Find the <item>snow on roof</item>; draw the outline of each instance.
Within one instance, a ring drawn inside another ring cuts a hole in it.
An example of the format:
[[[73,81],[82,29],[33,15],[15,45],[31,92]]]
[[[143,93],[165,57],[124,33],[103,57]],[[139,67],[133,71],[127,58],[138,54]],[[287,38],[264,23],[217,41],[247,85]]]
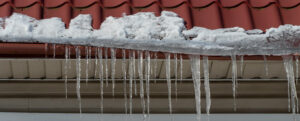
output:
[[[157,18],[153,13],[147,12],[143,12],[118,18],[110,17],[103,22],[100,29],[93,29],[91,25],[92,19],[90,15],[80,15],[72,20],[68,29],[63,26],[63,22],[58,18],[53,18],[38,20],[28,16],[16,13],[15,13],[10,17],[5,19],[4,24],[5,29],[0,30],[0,39],[6,42],[39,42],[64,44],[87,45],[91,46],[112,47],[130,49],[136,49],[154,51],[172,52],[192,54],[219,55],[228,55],[233,53],[238,54],[254,54],[258,55],[263,54],[285,54],[298,53],[299,49],[299,26],[287,25],[283,25],[278,28],[270,28],[264,33],[260,30],[249,30],[247,31],[242,28],[237,27],[212,30],[200,27],[195,27],[189,30],[185,28],[183,19],[179,17],[176,13],[164,11]]]

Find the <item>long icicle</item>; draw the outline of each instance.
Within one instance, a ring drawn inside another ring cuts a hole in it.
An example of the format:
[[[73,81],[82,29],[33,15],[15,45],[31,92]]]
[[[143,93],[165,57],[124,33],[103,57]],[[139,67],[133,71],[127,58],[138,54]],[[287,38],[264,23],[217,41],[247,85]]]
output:
[[[143,77],[143,53],[142,51],[138,51],[139,58],[138,71],[140,82],[140,94],[142,109],[143,114],[144,118],[144,120],[147,116],[145,114],[145,107],[144,92],[144,87],[143,80],[144,82]]]
[[[132,55],[133,61],[132,59],[133,63],[133,67],[132,65],[133,70],[133,74],[134,84],[134,91],[136,97],[137,94],[137,80],[135,79],[136,77],[136,63],[135,59],[136,61],[136,56],[135,51],[132,51]]]
[[[80,87],[81,71],[81,54],[80,49],[77,45],[76,50],[76,59],[77,57],[76,62],[76,69],[77,73],[76,84],[76,86],[77,97],[79,104],[80,115],[82,112],[81,106],[81,102]]]
[[[123,84],[124,98],[124,105],[125,113],[126,115],[128,110],[127,103],[127,82],[126,84],[127,79],[126,81],[127,77],[126,79],[127,74],[126,69],[127,69],[126,66],[127,65],[126,62],[126,51],[124,48],[122,51],[122,58],[123,56],[122,61],[122,65],[123,79]]]
[[[146,87],[147,101],[147,117],[151,116],[150,115],[150,80],[151,66],[151,60],[149,51],[147,51],[146,54],[146,63],[147,61],[146,66]]]
[[[172,96],[171,85],[170,70],[170,53],[166,53],[165,56],[166,54],[166,61],[165,59],[166,63],[165,65],[166,71],[166,75],[168,90],[168,94],[169,108],[169,113],[172,114],[172,99],[170,98],[172,98],[171,94]]]
[[[158,56],[156,52],[154,54],[154,73],[153,71],[154,75],[154,79],[155,77],[154,83],[156,83],[157,75],[158,71],[157,73],[158,65]]]
[[[180,72],[180,82],[182,82],[183,78],[183,58],[181,54],[180,55],[180,70],[179,68]]]
[[[232,65],[231,63],[232,67],[232,84],[233,88],[232,86],[233,94],[233,108],[235,112],[237,110],[236,97],[237,80],[237,68],[236,59],[236,55],[232,54],[234,55],[231,55]]]
[[[64,67],[65,73],[64,72],[65,82],[65,97],[67,100],[68,96],[68,71],[69,67],[68,69],[69,61],[69,49],[67,45],[65,47],[65,63]]]
[[[113,48],[110,49],[111,53],[111,73],[112,87],[112,94],[114,97],[115,85],[115,71],[116,57],[115,49]]]
[[[130,59],[129,64],[129,112],[131,116],[132,112],[132,104],[133,90],[133,83],[134,73],[133,75],[134,71],[133,73],[134,62],[135,58],[133,58],[133,52],[130,52],[129,59]]]
[[[86,80],[86,83],[88,83],[89,73],[89,48],[87,45],[85,48],[86,64],[86,69],[85,71],[86,75],[85,79],[86,78],[85,82]]]
[[[108,48],[105,48],[105,77],[106,83],[106,87],[108,87],[108,76],[109,78],[108,71]]]
[[[297,104],[296,104],[298,101],[296,86],[295,81],[293,65],[293,57],[291,56],[284,56],[283,58],[285,70],[287,75],[288,83],[288,84],[290,88],[289,90],[291,91],[291,100],[292,110],[294,121],[296,121],[296,118]]]
[[[95,49],[95,63],[94,74],[94,78],[98,77],[97,76],[98,71],[97,73],[98,70],[98,61],[97,57],[98,53],[97,49]]]
[[[208,118],[207,117],[208,121],[209,121],[209,117],[211,105],[211,96],[210,89],[209,74],[209,61],[207,56],[203,56],[203,60],[204,76],[204,84],[206,96],[206,111]]]
[[[53,57],[55,60],[56,56],[56,44],[53,44]]]
[[[240,57],[240,75],[242,76],[243,75],[243,71],[244,61],[244,56],[242,54]]]
[[[295,62],[296,70],[295,74],[296,72],[295,76],[296,80],[296,84],[298,84],[299,74],[299,57],[297,54],[295,57]]]
[[[196,104],[197,120],[200,121],[201,121],[201,88],[200,90],[201,85],[201,81],[200,64],[200,56],[195,55],[191,55],[190,58],[191,64],[191,68],[193,80],[194,86],[195,100]]]
[[[103,55],[102,48],[98,48],[97,50],[98,50],[99,67],[99,71],[100,85],[100,99],[101,97],[100,106],[100,111],[102,115],[103,113],[103,105],[104,107],[103,102],[104,98],[103,97],[104,91],[103,93],[104,84],[103,69]]]
[[[269,74],[268,65],[267,61],[267,57],[264,55],[263,54],[264,63],[265,71],[265,75],[268,76]]]
[[[177,93],[178,89],[177,87],[178,75],[177,77],[178,71],[178,60],[176,52],[174,55],[174,69],[175,81],[174,86],[175,84],[175,96],[177,102]]]

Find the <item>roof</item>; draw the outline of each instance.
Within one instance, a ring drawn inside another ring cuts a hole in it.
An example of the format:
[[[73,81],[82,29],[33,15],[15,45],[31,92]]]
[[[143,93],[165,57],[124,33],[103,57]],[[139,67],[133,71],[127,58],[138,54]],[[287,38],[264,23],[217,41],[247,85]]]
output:
[[[106,17],[111,16],[119,17],[124,14],[133,14],[142,11],[153,12],[158,16],[162,10],[172,11],[176,13],[185,20],[187,28],[190,28],[194,26],[199,26],[212,29],[232,27],[238,26],[248,30],[249,29],[260,29],[264,30],[273,27],[277,27],[282,24],[287,24],[300,25],[300,17],[298,16],[300,13],[300,0],[201,0],[127,0],[42,0],[0,0],[0,17],[5,17],[10,16],[12,12],[17,12],[25,14],[38,19],[53,17],[59,17],[68,25],[71,19],[75,17],[79,14],[91,14],[93,18],[93,28],[99,28],[101,23]]]

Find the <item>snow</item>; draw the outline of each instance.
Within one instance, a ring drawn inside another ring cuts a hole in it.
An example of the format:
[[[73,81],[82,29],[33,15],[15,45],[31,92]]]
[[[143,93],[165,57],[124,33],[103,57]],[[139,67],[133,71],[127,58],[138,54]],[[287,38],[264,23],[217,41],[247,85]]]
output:
[[[184,20],[175,13],[166,11],[162,11],[161,16],[155,16],[154,13],[148,12],[143,12],[132,15],[125,15],[119,18],[109,17],[102,23],[101,28],[97,30],[93,29],[91,25],[92,21],[91,15],[83,14],[78,16],[71,20],[69,28],[65,28],[64,24],[60,18],[53,18],[38,20],[28,16],[16,13],[7,18],[0,18],[0,40],[7,42],[36,42],[62,44],[85,45],[129,49],[141,50],[158,51],[174,53],[199,54],[208,55],[231,55],[233,52],[237,55],[269,55],[274,54],[279,55],[283,55],[300,52],[300,26],[286,25],[279,26],[278,28],[269,28],[265,33],[261,30],[256,29],[247,31],[242,28],[237,27],[212,30],[200,27],[195,27],[189,30],[186,29],[184,25]]]

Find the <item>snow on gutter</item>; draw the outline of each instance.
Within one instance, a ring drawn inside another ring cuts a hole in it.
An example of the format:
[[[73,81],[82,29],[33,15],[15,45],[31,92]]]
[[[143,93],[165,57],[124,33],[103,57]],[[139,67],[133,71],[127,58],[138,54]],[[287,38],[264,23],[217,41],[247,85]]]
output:
[[[41,43],[66,44],[87,46],[113,48],[136,50],[144,50],[156,52],[164,52],[201,55],[218,56],[241,55],[287,55],[300,53],[299,39],[300,37],[300,26],[285,25],[275,28],[271,28],[264,33],[260,30],[255,30],[245,31],[244,29],[236,27],[223,29],[211,30],[199,27],[195,27],[190,30],[186,30],[183,19],[178,17],[175,13],[163,11],[161,16],[157,17],[152,13],[139,13],[134,15],[126,16],[120,18],[108,17],[102,24],[100,30],[93,30],[91,26],[91,15],[80,15],[72,20],[68,29],[65,29],[64,24],[60,18],[54,18],[39,20],[23,15],[15,13],[10,17],[5,19],[0,19],[0,38],[4,43],[0,43],[0,54],[19,54],[19,52],[25,54],[48,55],[48,44],[15,44],[18,43]],[[65,49],[58,49],[59,53],[63,53]]]

